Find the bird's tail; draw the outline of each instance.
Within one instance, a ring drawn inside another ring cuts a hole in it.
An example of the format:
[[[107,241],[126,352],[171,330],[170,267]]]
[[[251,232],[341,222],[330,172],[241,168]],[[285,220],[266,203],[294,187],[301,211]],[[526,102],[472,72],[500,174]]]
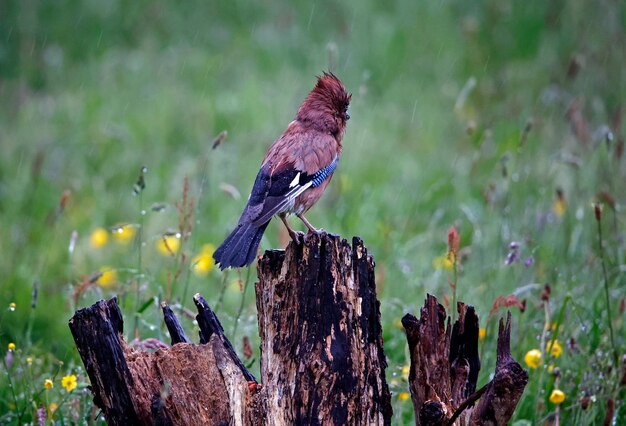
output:
[[[268,220],[265,224],[258,226],[248,222],[240,222],[237,226],[213,254],[214,260],[218,263],[221,270],[231,267],[239,267],[248,266],[255,260],[260,241],[269,222]]]

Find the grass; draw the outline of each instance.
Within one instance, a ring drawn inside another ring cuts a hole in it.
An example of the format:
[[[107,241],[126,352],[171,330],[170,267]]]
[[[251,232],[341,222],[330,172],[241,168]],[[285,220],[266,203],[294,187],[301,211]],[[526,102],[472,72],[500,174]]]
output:
[[[624,353],[624,198],[623,116],[626,9],[618,2],[394,2],[383,6],[372,1],[250,5],[243,2],[188,2],[172,8],[165,2],[108,3],[67,1],[51,3],[7,2],[0,25],[0,240],[4,249],[0,261],[0,347],[5,363],[0,389],[0,421],[11,423],[33,421],[43,406],[49,422],[84,423],[98,415],[91,406],[85,377],[66,323],[74,310],[115,294],[121,299],[129,339],[154,337],[167,340],[157,305],[163,299],[190,309],[194,292],[201,292],[217,312],[238,351],[246,335],[259,359],[252,271],[208,272],[206,277],[189,267],[207,244],[218,245],[237,220],[267,146],[283,131],[321,70],[334,69],[354,94],[342,160],[327,193],[308,215],[313,224],[346,237],[360,235],[375,259],[396,424],[412,424],[412,409],[403,372],[408,360],[405,336],[397,325],[404,312],[418,312],[427,291],[452,301],[451,281],[456,284],[456,299],[475,306],[485,329],[480,387],[494,368],[497,319],[506,309],[491,310],[497,297],[512,295],[527,304],[524,312],[513,306],[513,356],[521,362],[530,349],[539,349],[543,356],[516,411],[514,424],[543,424],[558,415],[563,424],[599,424],[605,419],[608,399],[615,401],[617,423],[626,417],[619,359]],[[447,230],[454,224],[460,233],[458,273],[453,276],[438,259],[447,254]],[[128,223],[136,233],[125,243],[112,231],[105,246],[93,247],[91,237],[97,228],[113,229]],[[262,244],[263,249],[285,246],[286,236],[277,222],[269,227]],[[78,388],[67,393],[59,379],[77,374]],[[174,235],[179,250],[157,248],[164,235]],[[133,196],[133,187],[145,165],[145,189]],[[560,406],[548,400],[555,386],[566,394]],[[518,242],[517,261],[505,265],[512,241]],[[229,136],[216,150],[210,149],[214,138],[225,129]],[[601,236],[592,203],[602,203]],[[558,357],[549,354],[555,341],[563,348]],[[35,308],[30,307],[35,282],[38,288]],[[43,380],[53,379],[54,387],[46,392]],[[185,329],[196,330],[188,318]]]

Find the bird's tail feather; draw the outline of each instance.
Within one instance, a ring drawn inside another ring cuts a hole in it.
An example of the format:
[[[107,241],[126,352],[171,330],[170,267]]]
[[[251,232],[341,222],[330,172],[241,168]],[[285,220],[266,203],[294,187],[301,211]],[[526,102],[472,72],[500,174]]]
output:
[[[231,233],[214,253],[213,257],[218,264],[221,270],[231,267],[238,267],[249,266],[255,259],[260,242],[269,221],[264,224],[258,226],[248,222],[240,223]]]

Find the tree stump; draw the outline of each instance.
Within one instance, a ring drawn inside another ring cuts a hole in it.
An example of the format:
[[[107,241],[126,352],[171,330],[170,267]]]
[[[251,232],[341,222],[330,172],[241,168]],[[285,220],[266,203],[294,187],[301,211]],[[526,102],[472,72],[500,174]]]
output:
[[[146,352],[130,347],[123,339],[123,319],[115,299],[100,302],[76,312],[69,324],[90,380],[95,404],[101,409],[110,425],[149,424],[269,425],[314,424],[324,425],[391,424],[390,394],[384,377],[386,363],[382,345],[379,304],[376,298],[373,261],[358,238],[353,239],[353,246],[336,236],[321,233],[307,235],[300,244],[290,243],[286,251],[268,251],[258,264],[259,281],[256,286],[261,342],[261,386],[242,364],[225,335],[218,319],[201,296],[194,296],[200,329],[200,345],[191,344],[170,308],[163,305],[165,320],[172,339],[172,347],[161,344],[155,352]]]
[[[263,384],[264,401],[278,409],[265,408],[267,425],[317,424],[321,425],[390,424],[391,414],[390,394],[385,378],[386,359],[383,350],[382,330],[374,276],[374,262],[359,238],[353,238],[352,248],[346,240],[326,234],[308,234],[304,245],[291,244],[286,251],[268,251],[259,263],[259,281],[256,286],[259,329],[261,338],[261,373]]]
[[[510,419],[528,381],[528,374],[510,355],[510,336],[511,314],[507,316],[506,325],[500,320],[497,348],[497,359],[494,378],[480,390],[475,391],[479,372],[481,366],[478,353],[478,320],[473,307],[458,302],[459,318],[451,329],[445,309],[434,296],[428,295],[419,319],[408,313],[402,320],[407,336],[411,359],[409,383],[417,426],[465,425],[506,425]],[[478,406],[473,406],[479,398]]]

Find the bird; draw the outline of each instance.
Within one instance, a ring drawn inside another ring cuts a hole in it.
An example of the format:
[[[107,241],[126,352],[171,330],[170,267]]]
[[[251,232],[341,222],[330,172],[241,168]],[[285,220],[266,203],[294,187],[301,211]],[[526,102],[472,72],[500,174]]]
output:
[[[342,150],[342,141],[347,121],[351,118],[347,111],[352,97],[339,78],[331,72],[324,72],[317,79],[315,86],[300,106],[294,118],[280,137],[274,141],[267,151],[253,185],[251,193],[235,228],[215,251],[213,257],[221,270],[248,266],[255,260],[261,239],[272,217],[279,217],[293,240],[297,242],[300,235],[292,229],[287,219],[288,215],[295,214],[312,233],[319,231],[303,216],[322,196],[336,169]]]

